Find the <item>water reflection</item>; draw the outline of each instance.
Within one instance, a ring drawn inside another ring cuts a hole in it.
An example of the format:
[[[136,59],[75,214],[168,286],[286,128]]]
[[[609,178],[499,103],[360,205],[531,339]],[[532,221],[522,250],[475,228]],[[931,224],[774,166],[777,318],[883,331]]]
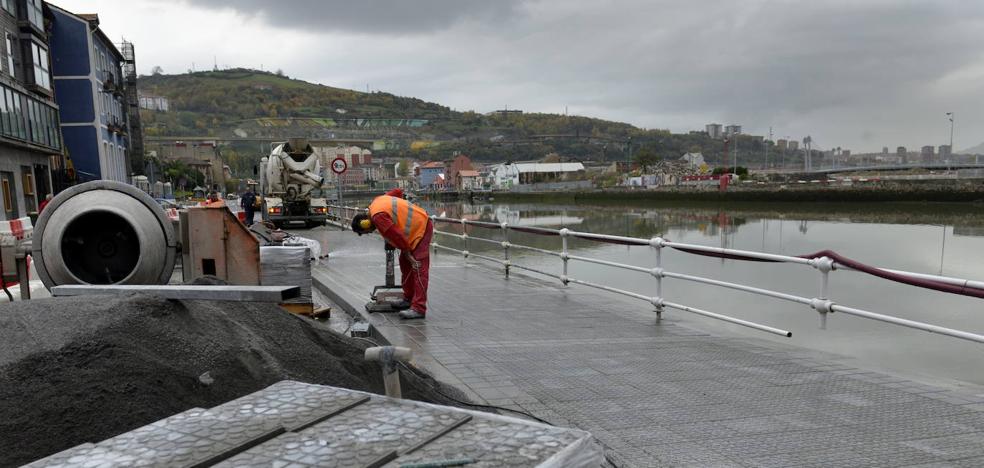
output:
[[[530,225],[647,238],[660,235],[679,242],[798,255],[829,249],[870,264],[890,268],[984,280],[984,215],[980,207],[964,205],[898,206],[887,205],[815,206],[791,206],[783,208],[651,207],[590,206],[546,204],[449,204],[430,204],[429,211],[451,217],[520,225]],[[666,280],[663,295],[671,300],[794,331],[793,344],[852,356],[869,365],[899,371],[915,377],[942,378],[984,384],[984,370],[975,363],[984,356],[984,346],[848,316],[831,316],[827,330],[818,330],[818,314],[805,307],[743,293],[679,281]],[[836,272],[831,275],[830,296],[837,303],[984,334],[984,301],[914,288],[851,272]],[[728,261],[669,251],[664,254],[664,266],[675,272],[701,275],[811,297],[818,295],[819,275],[814,270],[797,266]],[[583,280],[600,282],[643,294],[654,294],[654,280],[647,275],[591,264],[571,262],[569,274]],[[625,247],[574,239],[569,244],[579,254],[651,268],[656,263],[654,250],[643,247]],[[561,266],[558,258],[532,252],[512,251],[513,261],[559,274]],[[510,242],[559,251],[559,238],[511,232]],[[443,244],[500,256],[502,251],[495,245],[471,241],[470,246],[446,237],[438,240]],[[752,331],[687,316],[686,321],[701,321],[701,327],[729,334],[747,334],[772,339]],[[500,230],[471,228],[468,234],[502,240]],[[461,231],[461,226],[442,226],[447,230]]]

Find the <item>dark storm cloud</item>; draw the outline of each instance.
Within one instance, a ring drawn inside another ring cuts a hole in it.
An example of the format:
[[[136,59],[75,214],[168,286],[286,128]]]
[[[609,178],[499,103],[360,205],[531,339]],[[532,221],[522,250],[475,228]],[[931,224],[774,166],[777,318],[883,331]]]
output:
[[[354,32],[385,35],[411,33],[427,33],[445,29],[463,20],[470,20],[492,22],[504,21],[516,14],[517,0],[284,0],[273,2],[266,0],[195,0],[194,5],[215,8],[230,8],[247,15],[258,15],[277,26]]]

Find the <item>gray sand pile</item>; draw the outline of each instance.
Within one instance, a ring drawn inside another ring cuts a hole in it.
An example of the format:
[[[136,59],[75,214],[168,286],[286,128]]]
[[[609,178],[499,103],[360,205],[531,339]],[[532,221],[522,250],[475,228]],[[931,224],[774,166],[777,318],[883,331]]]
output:
[[[120,298],[98,296],[48,299],[0,305],[0,466],[19,465],[85,442],[96,442],[193,407],[211,407],[258,390],[284,378],[380,393],[384,391],[378,364],[363,362],[363,350],[372,344],[351,339],[321,329],[270,304],[199,301],[170,301],[150,296],[136,295]],[[432,390],[439,383],[404,375],[404,398],[443,404],[455,404],[440,394],[461,395],[453,389],[441,386],[441,391]]]

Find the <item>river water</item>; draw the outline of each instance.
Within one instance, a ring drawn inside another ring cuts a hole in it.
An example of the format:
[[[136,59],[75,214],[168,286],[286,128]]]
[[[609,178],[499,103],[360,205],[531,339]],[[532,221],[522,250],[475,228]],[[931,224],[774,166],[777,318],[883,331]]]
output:
[[[647,238],[659,236],[678,242],[793,255],[806,254],[828,249],[862,262],[881,267],[984,281],[984,207],[977,205],[807,205],[802,204],[753,206],[648,206],[487,203],[431,203],[424,206],[433,214],[469,219]],[[793,331],[793,338],[783,338],[667,308],[665,316],[680,316],[706,330],[725,335],[751,335],[856,358],[859,365],[936,383],[984,385],[984,345],[841,314],[830,315],[826,331],[819,328],[819,314],[806,306],[718,287],[665,279],[663,293],[666,300]],[[830,274],[829,298],[842,305],[984,334],[984,300],[946,294],[899,284],[855,272],[837,271]],[[670,271],[701,276],[810,297],[819,295],[820,274],[812,268],[796,265],[721,260],[664,249],[662,266]],[[655,280],[646,274],[572,261],[569,276],[651,296],[655,294]],[[656,261],[655,249],[571,240],[572,254],[652,268]],[[560,274],[561,259],[538,253],[512,250],[513,262]],[[509,241],[559,251],[560,238],[513,233]],[[501,248],[470,240],[469,250],[501,258]],[[469,227],[470,235],[501,239],[500,232]],[[462,241],[436,235],[437,242],[462,249]],[[460,232],[460,226],[437,225],[441,229]],[[639,300],[639,308],[651,311],[651,306]]]

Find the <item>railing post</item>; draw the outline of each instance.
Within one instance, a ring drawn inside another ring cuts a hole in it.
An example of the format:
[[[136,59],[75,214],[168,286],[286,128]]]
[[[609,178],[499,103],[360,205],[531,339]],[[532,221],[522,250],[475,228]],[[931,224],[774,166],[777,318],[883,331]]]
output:
[[[833,270],[834,261],[825,256],[819,258],[813,259],[812,264],[821,274],[821,279],[819,297],[813,301],[812,306],[820,315],[820,329],[826,330],[827,326],[827,315],[832,312],[831,308],[832,302],[828,299],[829,276],[829,272]]]
[[[510,271],[510,258],[509,249],[510,245],[509,240],[509,231],[507,222],[502,222],[501,226],[503,233],[503,240],[502,244],[504,256],[504,267],[505,277],[508,278]]]
[[[463,249],[463,256],[466,260],[466,264],[469,256],[469,247],[467,226],[467,222],[465,219],[461,219],[462,231],[462,239],[464,244]]]
[[[436,235],[432,239],[430,246],[432,255],[437,255],[439,243],[436,240]],[[431,215],[430,217],[432,226],[434,226],[434,230],[437,231],[436,224],[436,215]]]
[[[657,321],[661,320],[664,308],[662,300],[663,298],[662,288],[663,272],[661,256],[663,245],[663,239],[660,237],[655,237],[650,240],[650,246],[656,249],[656,266],[652,273],[656,280],[656,289],[658,301],[654,305],[657,318]]]
[[[566,228],[562,228],[559,233],[561,237],[562,241],[562,248],[561,257],[563,264],[563,269],[561,277],[561,281],[565,286],[569,284],[568,277],[568,265],[569,261],[568,244],[568,238],[570,231]]]

